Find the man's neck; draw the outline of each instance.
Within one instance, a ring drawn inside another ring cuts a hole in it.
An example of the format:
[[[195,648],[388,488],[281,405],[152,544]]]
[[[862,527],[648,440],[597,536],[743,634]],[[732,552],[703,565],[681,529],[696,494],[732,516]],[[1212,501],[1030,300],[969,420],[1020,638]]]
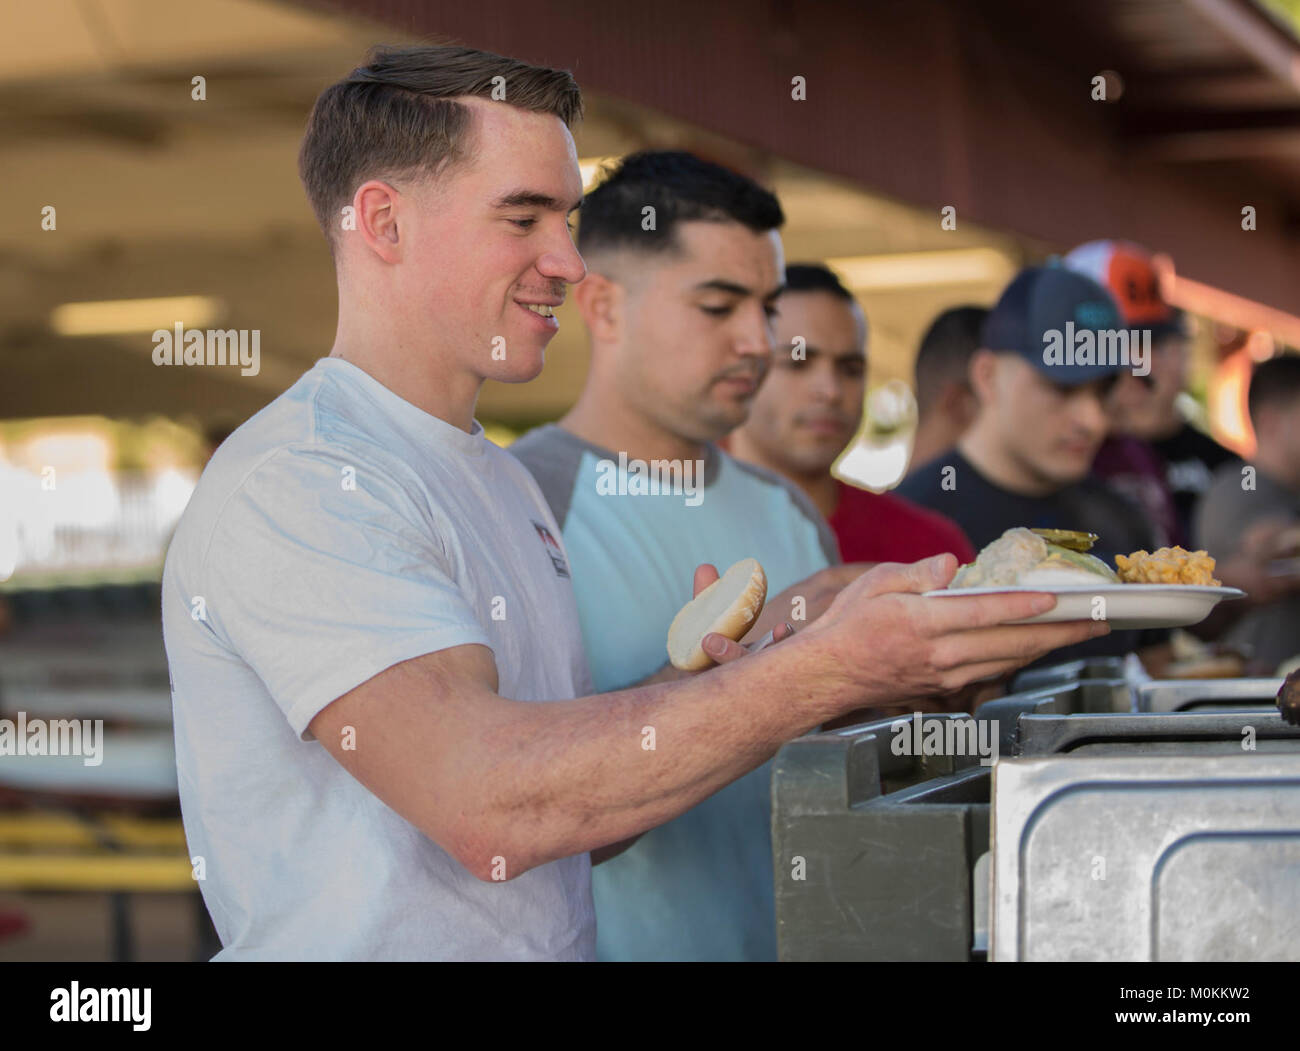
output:
[[[783,476],[801,488],[825,518],[829,518],[834,512],[840,500],[840,484],[827,469],[812,473],[805,473],[794,470],[768,455],[756,444],[750,440],[744,429],[740,428],[732,432],[728,437],[729,452],[736,458],[756,465]]]
[[[813,476],[782,473],[801,488],[825,518],[829,519],[838,506],[841,496],[840,483],[828,470]]]
[[[1122,421],[1116,421],[1115,430],[1119,433],[1127,435],[1148,443],[1154,443],[1166,441],[1175,437],[1186,425],[1186,421],[1180,412],[1175,408],[1172,414],[1163,417],[1153,425],[1146,429],[1145,433],[1141,433],[1141,428],[1134,430],[1128,429]]]
[[[468,433],[473,433],[473,420],[478,393],[482,385],[482,377],[456,374],[429,368],[430,361],[421,357],[421,352],[413,349],[408,353],[394,351],[393,344],[384,344],[384,354],[377,354],[369,349],[342,345],[337,340],[329,356],[347,361],[363,371],[396,395],[425,412]]]
[[[1030,474],[1010,456],[1005,453],[996,437],[977,422],[958,441],[956,448],[979,472],[988,481],[1001,488],[1018,495],[1029,497],[1047,497],[1059,488]]]
[[[960,432],[953,428],[923,420],[918,426],[914,436],[910,464],[914,468],[925,464],[954,446]]]
[[[340,279],[338,320],[335,340],[329,355],[350,362],[408,403],[437,418],[468,433],[473,433],[474,412],[483,377],[465,370],[452,351],[433,342],[427,329],[413,327],[396,308],[392,310],[381,286],[363,284],[347,285]]]
[[[558,423],[563,429],[592,444],[607,450],[626,453],[629,459],[686,461],[703,459],[705,445],[666,430],[617,398],[612,391],[601,389],[599,393],[589,382],[572,409]]]

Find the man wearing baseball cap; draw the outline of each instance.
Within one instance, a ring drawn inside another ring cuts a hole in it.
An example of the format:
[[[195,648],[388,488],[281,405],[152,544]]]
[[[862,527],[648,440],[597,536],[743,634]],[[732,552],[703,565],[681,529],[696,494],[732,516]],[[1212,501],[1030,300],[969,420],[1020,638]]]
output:
[[[1118,355],[1114,335],[1124,327],[1114,298],[1095,281],[1060,266],[1026,268],[1013,279],[985,321],[981,348],[970,358],[969,379],[979,404],[974,422],[953,448],[917,468],[898,488],[897,493],[956,521],[978,549],[1016,526],[1087,530],[1100,535],[1093,553],[1112,563],[1115,555],[1153,546],[1152,531],[1138,507],[1087,475],[1109,427],[1104,401],[1125,368],[1141,372],[1145,365],[1130,354]],[[1126,652],[1164,642],[1164,633],[1113,632],[1109,637],[1051,655],[1053,661]],[[1158,665],[1164,654],[1150,651],[1143,656]]]
[[[1238,473],[1241,463],[1236,455],[1187,422],[1176,402],[1186,383],[1190,356],[1188,335],[1182,314],[1165,300],[1152,256],[1145,248],[1130,242],[1103,239],[1078,246],[1063,259],[1065,265],[1107,287],[1130,328],[1150,330],[1149,376],[1121,376],[1108,402],[1113,430],[1100,449],[1091,472],[1117,491],[1138,499],[1164,530],[1170,542],[1188,547],[1208,543],[1194,528],[1194,521],[1207,514],[1205,495],[1217,475]],[[1202,638],[1214,639],[1225,633],[1241,617],[1296,590],[1295,575],[1279,576],[1270,564],[1286,534],[1286,519],[1262,518],[1237,531],[1234,544],[1225,545],[1221,539],[1211,545],[1220,579],[1247,592],[1246,601],[1224,604],[1200,624],[1188,629]],[[1233,637],[1242,641],[1240,628]]]
[[[1176,401],[1186,385],[1190,356],[1185,320],[1181,312],[1166,301],[1151,253],[1137,244],[1116,240],[1097,240],[1079,246],[1065,256],[1064,265],[1098,282],[1112,294],[1127,328],[1150,331],[1151,350],[1148,376],[1122,376],[1109,404],[1114,432],[1100,449],[1093,473],[1115,488],[1138,499],[1161,519],[1171,543],[1189,544],[1195,506],[1218,468],[1237,459],[1234,454],[1191,425],[1179,410]]]

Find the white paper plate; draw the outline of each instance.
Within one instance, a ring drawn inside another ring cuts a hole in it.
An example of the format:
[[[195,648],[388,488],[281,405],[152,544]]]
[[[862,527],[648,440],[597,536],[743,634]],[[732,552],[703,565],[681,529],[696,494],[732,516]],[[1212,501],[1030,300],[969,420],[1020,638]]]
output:
[[[1201,622],[1221,600],[1244,597],[1244,592],[1236,588],[1189,585],[1135,584],[1076,585],[1048,587],[995,586],[936,590],[924,593],[926,597],[954,597],[1023,591],[1051,593],[1057,596],[1057,604],[1051,611],[1015,623],[1045,623],[1075,620],[1106,619],[1114,630],[1181,627]]]

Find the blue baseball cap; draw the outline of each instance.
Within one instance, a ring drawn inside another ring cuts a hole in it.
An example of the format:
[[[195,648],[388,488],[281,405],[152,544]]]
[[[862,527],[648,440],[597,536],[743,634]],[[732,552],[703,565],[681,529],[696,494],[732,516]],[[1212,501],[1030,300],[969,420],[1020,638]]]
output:
[[[1102,361],[1095,348],[1101,347],[1100,332],[1125,329],[1118,306],[1109,292],[1095,281],[1060,265],[1025,268],[1013,279],[987,317],[982,330],[982,344],[988,351],[1017,353],[1053,383],[1070,388],[1110,376],[1122,370],[1127,363]],[[1080,350],[1081,362],[1075,360],[1075,348],[1079,335],[1091,330],[1092,356]]]

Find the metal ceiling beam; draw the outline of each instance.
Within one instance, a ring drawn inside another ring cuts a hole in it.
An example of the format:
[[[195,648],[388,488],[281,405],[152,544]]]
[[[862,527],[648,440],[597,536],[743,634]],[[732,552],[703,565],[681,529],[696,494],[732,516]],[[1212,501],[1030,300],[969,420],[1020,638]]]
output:
[[[1300,108],[1233,111],[1173,111],[1145,114],[1131,120],[1126,129],[1132,148],[1146,158],[1182,162],[1215,161],[1259,157],[1300,157]]]
[[[1266,14],[1259,5],[1248,0],[1184,0],[1185,4],[1249,54],[1265,70],[1294,94],[1300,97],[1300,43],[1295,36]]]

